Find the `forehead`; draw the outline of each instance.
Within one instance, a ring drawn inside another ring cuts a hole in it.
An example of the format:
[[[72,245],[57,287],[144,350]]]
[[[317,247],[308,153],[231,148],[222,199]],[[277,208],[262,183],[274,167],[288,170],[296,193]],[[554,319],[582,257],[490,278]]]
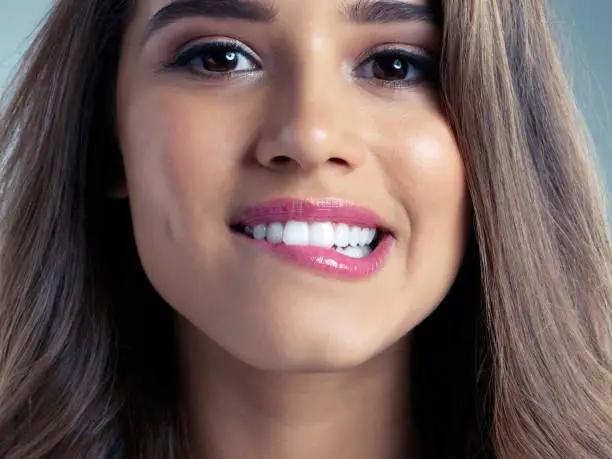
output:
[[[208,4],[212,7],[227,8],[240,4],[250,4],[263,5],[278,12],[280,14],[287,13],[293,10],[301,11],[310,10],[317,10],[323,12],[342,11],[357,6],[362,6],[368,4],[375,4],[382,6],[383,4],[400,6],[403,5],[431,5],[435,0],[194,0],[198,2]],[[172,3],[182,3],[186,0],[138,0],[139,6],[150,14],[153,14],[160,9]]]
[[[183,18],[194,17],[206,17],[219,20],[232,19],[263,23],[281,23],[291,28],[300,23],[304,23],[310,28],[316,22],[324,21],[329,24],[340,20],[355,24],[423,23],[437,29],[441,27],[442,12],[433,0],[261,0],[139,0],[136,24],[148,22],[144,35],[149,36],[151,31]]]
[[[326,4],[340,8],[344,5],[358,3],[369,3],[374,0],[299,0],[243,0],[248,3],[261,3],[279,7],[291,5],[296,6],[304,6],[308,4]],[[176,1],[181,1],[179,0],[138,0],[139,3],[159,8]],[[423,5],[432,3],[433,0],[387,0],[390,2],[419,4]],[[218,4],[225,3],[232,3],[232,0],[199,0],[204,3],[214,3]]]

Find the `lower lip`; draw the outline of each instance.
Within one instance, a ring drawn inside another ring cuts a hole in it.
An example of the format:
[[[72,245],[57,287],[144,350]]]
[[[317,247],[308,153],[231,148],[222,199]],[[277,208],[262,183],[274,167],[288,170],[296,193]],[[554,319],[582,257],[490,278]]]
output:
[[[274,244],[264,240],[256,240],[240,235],[252,243],[300,266],[332,276],[346,278],[355,280],[371,276],[380,271],[388,258],[395,243],[394,237],[388,234],[383,236],[372,253],[362,258],[351,258],[332,249],[309,246],[299,246],[287,245],[282,243]]]

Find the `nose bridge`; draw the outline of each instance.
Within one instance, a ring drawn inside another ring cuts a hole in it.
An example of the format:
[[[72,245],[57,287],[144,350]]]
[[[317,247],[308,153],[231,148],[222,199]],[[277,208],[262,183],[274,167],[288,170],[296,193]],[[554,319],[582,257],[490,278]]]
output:
[[[262,160],[269,162],[272,156],[287,158],[291,159],[303,168],[313,167],[329,161],[355,167],[361,160],[361,152],[354,139],[350,134],[353,121],[347,98],[343,97],[346,88],[342,73],[340,60],[335,56],[332,48],[325,45],[323,39],[318,38],[292,55],[290,62],[275,79],[272,90],[273,104],[268,108],[269,137]]]
[[[342,108],[337,106],[340,94],[340,90],[337,80],[339,76],[333,70],[334,64],[329,57],[322,53],[317,56],[313,54],[317,51],[313,49],[307,56],[301,59],[287,87],[287,93],[283,95],[284,99],[283,103],[287,104],[283,125],[283,136],[289,136],[296,143],[296,147],[302,148],[315,154],[316,150],[333,148],[331,142],[342,134],[339,122],[341,118],[339,111]],[[325,154],[322,150],[319,154]]]

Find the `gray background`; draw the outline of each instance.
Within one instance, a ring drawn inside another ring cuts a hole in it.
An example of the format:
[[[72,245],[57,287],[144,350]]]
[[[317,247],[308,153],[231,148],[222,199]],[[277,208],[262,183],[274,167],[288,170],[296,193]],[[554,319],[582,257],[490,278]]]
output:
[[[612,190],[612,117],[609,112],[612,105],[612,53],[609,49],[612,41],[612,0],[549,0],[556,12],[555,27],[558,32],[558,40],[563,57],[582,111],[590,129],[599,153],[604,174],[610,190]],[[0,93],[6,85],[7,79],[16,66],[20,53],[24,51],[35,28],[51,4],[52,0],[0,0]]]

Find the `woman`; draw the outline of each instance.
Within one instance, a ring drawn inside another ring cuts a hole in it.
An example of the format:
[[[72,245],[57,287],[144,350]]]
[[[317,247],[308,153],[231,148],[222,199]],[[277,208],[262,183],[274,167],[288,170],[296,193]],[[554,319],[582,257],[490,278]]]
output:
[[[13,94],[2,115],[2,233],[0,295],[0,458],[45,458],[433,458],[612,458],[612,254],[600,184],[548,28],[547,12],[539,0],[352,1],[58,0],[26,57]]]

